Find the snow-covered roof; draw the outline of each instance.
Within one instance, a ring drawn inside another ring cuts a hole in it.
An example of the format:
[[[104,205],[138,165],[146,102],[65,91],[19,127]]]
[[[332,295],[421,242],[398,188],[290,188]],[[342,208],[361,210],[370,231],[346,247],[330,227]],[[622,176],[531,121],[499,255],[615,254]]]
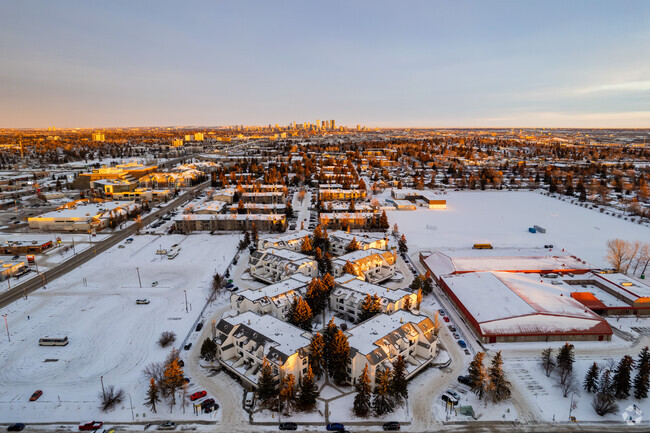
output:
[[[107,202],[77,203],[74,207],[66,208],[62,208],[49,212],[45,213],[33,218],[52,218],[56,219],[69,218],[80,218],[87,217],[89,218],[103,214],[119,208],[128,208],[133,202],[105,201]]]
[[[292,277],[274,284],[256,289],[250,289],[239,292],[238,294],[254,302],[265,297],[272,298],[291,291],[296,291],[303,287],[305,287],[307,283],[301,278],[296,278]]]
[[[232,317],[225,317],[221,320],[228,323],[232,326],[243,325],[266,339],[271,340],[271,344],[266,345],[264,352],[268,359],[277,362],[279,360],[283,361],[290,356],[310,344],[310,338],[305,337],[306,331],[274,317],[270,315],[259,315],[251,311]],[[277,358],[277,353],[284,356]]]
[[[414,326],[426,320],[431,320],[427,316],[414,314],[404,310],[400,310],[390,314],[381,313],[348,330],[348,342],[351,348],[356,349],[360,354],[367,355],[375,350],[380,346],[375,343],[382,339],[387,335],[401,328],[410,324]],[[414,328],[409,332],[417,332]]]
[[[395,302],[410,294],[409,292],[399,289],[392,289],[366,282],[348,274],[347,274],[337,279],[338,286],[334,291],[334,295],[337,295],[337,290],[341,290],[341,288],[359,293],[363,298],[367,294],[371,295],[376,294],[381,298],[387,299],[393,302]]]
[[[501,272],[479,272],[464,274],[450,275],[440,278],[470,315],[470,321],[476,322],[482,334],[506,334],[510,335],[568,333],[574,332],[585,333],[611,334],[611,330],[605,320],[571,297],[572,290],[569,286],[552,284],[543,280],[536,274]]]
[[[471,249],[453,249],[436,251],[424,259],[425,264],[434,275],[439,276],[454,273],[490,271],[551,271],[556,270],[589,269],[589,265],[568,253],[546,249]]]

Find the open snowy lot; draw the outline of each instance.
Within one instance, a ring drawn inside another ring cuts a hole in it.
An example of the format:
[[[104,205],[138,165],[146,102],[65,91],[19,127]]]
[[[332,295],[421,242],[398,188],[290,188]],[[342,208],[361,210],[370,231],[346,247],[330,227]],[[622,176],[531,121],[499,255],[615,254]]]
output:
[[[169,405],[159,405],[158,414],[152,414],[143,404],[147,381],[142,376],[142,368],[152,362],[162,361],[171,349],[161,349],[156,342],[162,331],[174,331],[177,335],[175,346],[179,347],[199,316],[207,298],[212,276],[216,271],[223,273],[235,254],[238,236],[197,235],[186,236],[136,236],[134,241],[123,248],[116,246],[66,275],[48,284],[46,290],[39,290],[1,310],[7,317],[11,341],[4,338],[0,346],[0,422],[74,422],[101,419],[115,421],[132,421],[129,397],[113,412],[104,415],[98,409],[102,375],[105,386],[111,385],[129,392],[136,420],[170,418]],[[196,416],[188,404],[184,412],[178,404],[171,416],[175,419],[217,419],[221,412]],[[38,340],[44,336],[69,338],[70,343],[64,347],[39,347]],[[171,260],[155,253],[160,248],[169,249],[175,243],[181,248],[179,255]],[[38,402],[29,402],[29,397],[37,388],[44,391]],[[136,305],[136,299],[150,299],[149,305]],[[190,392],[198,391],[190,385]]]
[[[494,247],[527,248],[553,244],[556,248],[565,249],[583,259],[595,267],[609,267],[605,259],[607,240],[615,238],[630,240],[650,240],[650,230],[645,226],[616,218],[535,192],[525,191],[451,191],[439,197],[447,200],[447,210],[419,209],[415,211],[387,211],[390,224],[398,224],[400,232],[405,234],[410,251],[431,250],[438,248],[470,248],[475,243],[492,243]],[[527,230],[534,225],[544,227],[548,232],[531,234]],[[385,191],[381,197],[387,196]]]

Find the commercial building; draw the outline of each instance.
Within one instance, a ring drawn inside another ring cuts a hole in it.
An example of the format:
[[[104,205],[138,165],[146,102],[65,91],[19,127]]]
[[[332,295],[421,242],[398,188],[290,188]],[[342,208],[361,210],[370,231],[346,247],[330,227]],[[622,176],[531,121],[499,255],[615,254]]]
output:
[[[333,201],[337,200],[341,201],[360,200],[365,200],[367,193],[365,189],[343,189],[323,188],[319,188],[319,199],[321,202],[326,201]]]
[[[34,229],[50,231],[76,231],[87,232],[91,230],[99,231],[109,226],[111,220],[120,216],[126,217],[128,213],[139,209],[139,205],[132,201],[125,202],[111,201],[101,201],[89,202],[85,200],[80,200],[65,205],[53,211],[34,217],[27,218],[30,229]]]
[[[203,214],[194,213],[196,214],[182,214],[174,217],[174,228],[184,233],[188,233],[194,231],[237,231],[252,230],[253,224],[258,231],[263,231],[282,232],[286,227],[286,216],[283,214],[214,214],[211,213]]]
[[[612,331],[607,322],[571,296],[571,291],[559,284],[554,284],[552,279],[545,279],[538,275],[527,273],[499,272],[476,272],[444,276],[440,278],[439,284],[465,320],[473,329],[478,339],[485,343],[537,341],[556,341],[583,340],[602,341],[611,339]]]
[[[446,209],[446,199],[442,199],[439,195],[432,191],[407,189],[391,189],[391,196],[397,208],[401,210],[412,210],[407,207],[406,201],[431,209]]]

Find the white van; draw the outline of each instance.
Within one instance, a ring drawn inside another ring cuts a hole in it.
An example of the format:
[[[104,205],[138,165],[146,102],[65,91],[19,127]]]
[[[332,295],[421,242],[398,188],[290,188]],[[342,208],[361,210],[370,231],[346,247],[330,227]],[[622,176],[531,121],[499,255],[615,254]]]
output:
[[[245,398],[244,407],[247,409],[252,409],[255,400],[255,396],[254,392],[247,392]]]

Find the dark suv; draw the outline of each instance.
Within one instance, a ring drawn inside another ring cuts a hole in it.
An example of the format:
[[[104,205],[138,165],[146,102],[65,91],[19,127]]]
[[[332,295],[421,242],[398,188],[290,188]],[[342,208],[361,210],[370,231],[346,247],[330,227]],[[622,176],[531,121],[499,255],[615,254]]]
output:
[[[279,429],[282,430],[297,430],[297,424],[292,422],[285,422],[279,424]]]
[[[383,424],[383,429],[386,431],[395,431],[400,430],[401,427],[399,422],[388,422]]]

